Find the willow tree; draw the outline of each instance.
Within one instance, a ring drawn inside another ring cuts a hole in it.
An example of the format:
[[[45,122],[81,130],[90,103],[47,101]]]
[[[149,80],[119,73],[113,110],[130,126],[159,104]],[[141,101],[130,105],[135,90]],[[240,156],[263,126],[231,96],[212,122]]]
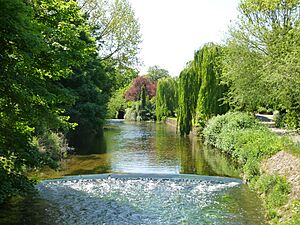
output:
[[[209,118],[214,115],[225,113],[228,108],[226,104],[223,104],[221,100],[226,92],[226,87],[222,85],[220,80],[222,71],[220,62],[220,58],[222,55],[221,47],[211,43],[205,45],[199,50],[195,52],[194,59],[181,73],[179,78],[178,103],[178,124],[180,128],[180,132],[182,135],[187,134],[191,131],[193,125],[197,125],[201,122],[205,122]]]
[[[199,73],[195,73],[193,62],[190,62],[185,69],[181,72],[179,77],[178,92],[178,124],[180,131],[180,135],[188,135],[192,128],[193,122],[193,118],[195,118],[195,111],[197,103],[198,95],[199,91],[200,81],[198,74]]]
[[[195,68],[194,70],[198,72],[201,79],[201,84],[198,97],[196,113],[196,120],[205,121],[211,117],[215,115],[221,114],[225,113],[228,109],[228,105],[222,102],[222,98],[224,98],[224,94],[227,88],[222,84],[220,79],[221,71],[220,58],[222,54],[222,49],[220,46],[210,43],[203,46],[199,51],[195,53],[195,63],[194,61]]]
[[[158,80],[156,92],[156,116],[159,121],[167,117],[171,116],[171,117],[175,116],[175,112],[177,108],[177,84],[176,80],[170,77]]]

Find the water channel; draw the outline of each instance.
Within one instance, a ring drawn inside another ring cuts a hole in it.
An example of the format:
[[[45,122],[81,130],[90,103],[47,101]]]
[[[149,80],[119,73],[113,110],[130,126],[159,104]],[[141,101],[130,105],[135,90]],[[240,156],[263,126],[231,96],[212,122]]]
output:
[[[141,123],[126,122],[122,120],[113,120],[106,123],[103,136],[91,139],[80,139],[82,151],[66,160],[59,171],[43,170],[41,175],[46,178],[58,178],[64,176],[69,176],[62,179],[44,181],[38,185],[39,197],[8,205],[0,210],[0,224],[121,224],[265,224],[260,200],[249,188],[238,179],[239,173],[234,164],[216,150],[203,146],[198,138],[180,137],[174,127],[149,122]]]

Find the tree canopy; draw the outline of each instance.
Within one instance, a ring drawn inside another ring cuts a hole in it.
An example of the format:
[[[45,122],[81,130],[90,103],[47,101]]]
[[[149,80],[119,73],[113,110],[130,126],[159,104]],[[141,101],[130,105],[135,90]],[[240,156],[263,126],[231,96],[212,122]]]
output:
[[[182,135],[190,133],[192,126],[201,124],[213,116],[224,113],[228,110],[228,106],[222,102],[227,89],[221,82],[221,75],[222,67],[221,63],[222,51],[221,47],[212,43],[206,44],[195,53],[194,58],[181,73],[179,77],[178,100],[178,124]]]
[[[159,66],[156,65],[154,66],[149,67],[147,73],[147,77],[149,77],[153,82],[158,81],[158,80],[163,78],[170,77],[170,76],[169,72],[165,69],[159,67]]]
[[[59,132],[67,133],[69,129],[73,129],[76,125],[89,127],[89,131],[101,125],[100,120],[104,118],[106,97],[111,87],[107,82],[109,70],[104,63],[100,63],[97,57],[96,44],[95,40],[91,35],[91,29],[75,1],[53,0],[33,0],[29,2],[21,0],[0,0],[0,35],[1,51],[0,72],[1,76],[0,85],[0,174],[1,181],[0,192],[0,202],[15,194],[25,194],[32,185],[31,181],[24,174],[29,169],[38,168],[45,165],[55,168],[57,159],[46,149],[39,149],[36,139]]]
[[[159,121],[165,118],[166,117],[174,117],[177,109],[178,102],[177,91],[178,87],[177,82],[176,80],[170,77],[166,77],[168,78],[159,79],[157,84],[156,97],[156,117]]]
[[[263,106],[285,111],[289,114],[299,114],[300,110],[300,85],[300,63],[299,59],[300,33],[300,0],[294,0],[290,1],[284,0],[277,0],[275,1],[263,0],[256,1],[252,0],[242,0],[239,7],[240,16],[236,26],[232,27],[228,41],[227,53],[224,62],[225,67],[224,72],[224,79],[230,87],[228,101],[233,107],[251,111],[256,110],[259,106]],[[299,119],[295,118],[293,126],[300,126]]]
[[[144,76],[140,76],[136,78],[132,81],[132,83],[128,89],[125,93],[125,99],[128,101],[135,101],[140,100],[141,92],[142,88],[144,87],[146,88],[146,92],[149,97],[150,98],[151,98],[156,95],[156,83],[153,82],[148,78]]]
[[[89,23],[93,29],[93,36],[97,39],[98,53],[102,60],[108,59],[111,60],[120,67],[127,68],[134,67],[140,63],[138,57],[139,49],[139,45],[141,42],[140,26],[133,10],[128,0],[83,0],[79,1],[83,11],[86,13]]]

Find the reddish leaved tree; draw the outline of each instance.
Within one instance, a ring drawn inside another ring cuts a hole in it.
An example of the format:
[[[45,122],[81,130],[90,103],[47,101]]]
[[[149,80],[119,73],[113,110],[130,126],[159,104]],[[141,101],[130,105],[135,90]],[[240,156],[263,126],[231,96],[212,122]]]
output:
[[[125,99],[128,101],[136,101],[140,99],[140,95],[142,87],[145,86],[147,91],[147,93],[150,99],[154,96],[156,95],[156,86],[157,82],[154,82],[152,81],[148,78],[144,76],[139,76],[133,80],[132,84],[129,89],[125,92]]]

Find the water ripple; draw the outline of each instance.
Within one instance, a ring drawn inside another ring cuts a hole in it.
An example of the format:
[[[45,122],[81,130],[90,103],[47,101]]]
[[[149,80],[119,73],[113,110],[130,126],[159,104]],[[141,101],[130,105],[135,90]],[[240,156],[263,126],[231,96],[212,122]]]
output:
[[[56,224],[244,224],[242,219],[243,215],[231,212],[226,206],[226,202],[222,202],[222,196],[230,194],[233,189],[240,189],[241,183],[235,180],[205,179],[189,179],[176,177],[176,179],[159,177],[155,178],[150,176],[146,177],[115,176],[113,177],[105,176],[102,178],[92,179],[70,179],[44,182],[38,186],[41,197],[48,200],[56,210],[52,211],[48,216],[52,217]]]

